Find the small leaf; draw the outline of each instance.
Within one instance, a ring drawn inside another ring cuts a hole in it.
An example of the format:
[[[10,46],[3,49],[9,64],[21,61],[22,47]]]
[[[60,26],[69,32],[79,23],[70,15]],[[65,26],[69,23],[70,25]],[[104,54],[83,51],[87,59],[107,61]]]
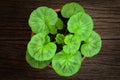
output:
[[[74,36],[71,34],[64,37],[66,38],[64,40],[65,44],[71,44],[69,43],[73,42],[71,38]]]
[[[59,17],[58,19],[55,26],[56,26],[56,28],[60,30],[63,29],[63,22]]]
[[[81,41],[78,36],[76,36],[71,34],[66,36],[65,37],[64,41],[66,45],[63,46],[63,51],[67,53],[74,53],[79,49],[81,42]]]
[[[87,38],[89,39],[85,41],[86,43],[81,46],[81,53],[86,57],[91,57],[95,55],[100,51],[102,42],[101,39],[101,37],[94,31],[93,31],[89,38]]]
[[[46,7],[39,7],[33,11],[30,16],[29,20],[29,24],[31,28],[34,33],[40,33],[38,32],[43,33],[47,33],[48,35],[49,31],[50,33],[49,26],[54,25],[56,24],[54,23],[56,23],[58,19],[57,14],[53,9]]]
[[[59,33],[58,33],[55,38],[56,42],[59,44],[64,44],[64,35]]]
[[[85,12],[83,8],[80,4],[73,2],[65,4],[62,8],[61,13],[64,18],[69,18],[79,12]]]
[[[42,33],[37,33],[39,34],[34,35],[31,39],[27,46],[27,49],[31,57],[32,57],[36,60],[42,61],[46,60],[50,60],[55,54],[56,50],[56,45],[54,43],[50,42],[50,37],[49,36]]]
[[[52,34],[57,34],[57,29],[61,30],[62,28],[63,30],[63,23],[61,19],[59,17],[55,25],[49,26],[50,32]]]
[[[61,76],[71,76],[78,72],[78,70],[79,70],[81,66],[82,58],[79,51],[73,54],[67,54],[63,51],[62,51],[58,53],[53,57],[52,62],[52,66],[56,73],[60,75]]]
[[[54,26],[49,26],[50,32],[52,34],[57,34],[57,28]]]
[[[42,69],[46,67],[50,64],[51,60],[45,61],[38,61],[31,57],[27,51],[26,54],[26,60],[29,65],[34,68],[38,68]]]
[[[69,26],[67,27],[69,32],[74,33],[76,34],[74,35],[78,35],[81,40],[86,40],[90,35],[93,29],[93,20],[92,19],[88,14],[80,12],[81,13],[76,13],[78,14],[74,15],[71,17],[70,18],[67,25]]]

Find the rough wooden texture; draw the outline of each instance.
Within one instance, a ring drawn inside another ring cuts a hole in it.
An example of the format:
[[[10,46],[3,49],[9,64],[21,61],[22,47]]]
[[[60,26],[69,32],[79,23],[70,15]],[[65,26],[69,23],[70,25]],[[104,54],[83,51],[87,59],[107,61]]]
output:
[[[92,17],[94,21],[95,25],[94,30],[98,32],[101,36],[103,40],[103,46],[101,52],[96,56],[92,58],[87,58],[83,63],[80,71],[75,75],[71,77],[67,78],[58,76],[51,68],[47,68],[42,70],[33,69],[26,63],[25,58],[26,46],[30,38],[30,34],[31,32],[27,22],[31,11],[39,6],[43,6],[44,5],[55,9],[57,8],[61,8],[61,6],[68,2],[74,1],[72,0],[5,0],[1,0],[0,3],[0,80],[120,80],[120,0],[73,0],[82,4],[84,7],[87,13],[89,13]]]

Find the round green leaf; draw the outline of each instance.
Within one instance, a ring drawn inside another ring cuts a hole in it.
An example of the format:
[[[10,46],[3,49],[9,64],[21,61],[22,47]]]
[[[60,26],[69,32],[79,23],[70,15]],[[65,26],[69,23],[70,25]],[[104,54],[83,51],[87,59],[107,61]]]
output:
[[[78,36],[77,36],[70,34],[71,35],[67,35],[64,40],[65,44],[68,44],[63,46],[63,51],[67,53],[74,53],[79,49],[81,42],[81,41]]]
[[[54,23],[56,23],[58,19],[57,14],[53,9],[46,7],[39,7],[33,11],[30,16],[29,20],[29,24],[31,28],[34,33],[39,33],[39,32],[43,33],[43,32],[48,34],[50,32],[49,27],[49,26],[54,25],[56,24]]]
[[[51,60],[43,61],[38,61],[31,57],[27,51],[26,54],[26,60],[29,65],[34,68],[38,68],[42,69],[46,67],[50,64]]]
[[[59,17],[58,19],[55,26],[56,26],[56,28],[60,30],[63,29],[63,22]]]
[[[81,46],[81,53],[86,57],[91,57],[95,55],[100,51],[102,42],[101,39],[101,37],[94,31],[93,31],[89,38],[87,38],[89,39],[84,42],[86,43]]]
[[[73,2],[69,3],[68,3],[63,6],[61,10],[61,13],[64,18],[69,18],[79,12],[84,12],[84,9],[83,8],[80,4]]]
[[[27,49],[31,57],[33,57],[35,59],[40,61],[49,60],[55,55],[56,49],[56,45],[54,43],[50,42],[50,37],[49,36],[42,33],[39,33],[33,36],[28,44]]]
[[[93,20],[92,19],[88,14],[80,12],[81,13],[77,13],[77,14],[72,16],[69,20],[67,25],[69,26],[67,27],[69,32],[74,33],[76,34],[74,35],[78,35],[81,40],[86,40],[90,35],[93,29]]]
[[[52,64],[52,66],[56,73],[60,75],[61,76],[71,76],[78,72],[78,71],[80,68],[82,60],[82,58],[79,51],[74,54],[67,54],[63,51],[62,51],[58,53],[53,57]]]
[[[56,42],[59,44],[64,44],[64,35],[59,33],[58,33],[55,38]]]

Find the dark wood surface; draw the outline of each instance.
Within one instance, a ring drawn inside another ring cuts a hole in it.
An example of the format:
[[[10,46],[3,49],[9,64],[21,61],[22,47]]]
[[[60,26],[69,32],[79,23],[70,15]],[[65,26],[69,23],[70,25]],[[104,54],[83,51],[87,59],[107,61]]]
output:
[[[1,0],[0,3],[0,80],[120,80],[120,0]],[[83,5],[87,13],[88,13],[92,16],[95,25],[94,30],[100,34],[101,35],[103,44],[100,53],[96,56],[92,58],[87,58],[82,64],[81,70],[75,75],[71,77],[65,78],[67,77],[61,77],[56,74],[51,68],[47,68],[42,70],[33,69],[26,63],[25,58],[26,46],[28,42],[30,39],[30,35],[31,31],[28,25],[28,19],[31,12],[31,11],[39,6],[43,6],[44,5],[50,7],[54,9],[59,8],[66,3],[71,1],[75,1],[78,2],[82,5]]]

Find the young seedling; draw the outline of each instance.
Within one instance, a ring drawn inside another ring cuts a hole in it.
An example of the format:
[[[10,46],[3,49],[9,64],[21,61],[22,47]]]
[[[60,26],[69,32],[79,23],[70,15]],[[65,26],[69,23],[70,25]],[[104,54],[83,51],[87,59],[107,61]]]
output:
[[[101,38],[99,34],[93,30],[94,24],[92,19],[91,16],[86,13],[84,9],[80,4],[73,2],[69,3],[68,3],[63,6],[60,12],[56,12],[51,8],[49,8],[45,6],[39,7],[32,12],[29,19],[29,25],[31,29],[34,34],[29,42],[27,46],[26,59],[26,60],[31,67],[36,68],[42,69],[48,66],[52,66],[52,67],[57,74],[61,76],[72,76],[77,73],[80,69],[82,61],[82,57],[92,57],[98,54],[102,46],[101,45],[102,43]]]

